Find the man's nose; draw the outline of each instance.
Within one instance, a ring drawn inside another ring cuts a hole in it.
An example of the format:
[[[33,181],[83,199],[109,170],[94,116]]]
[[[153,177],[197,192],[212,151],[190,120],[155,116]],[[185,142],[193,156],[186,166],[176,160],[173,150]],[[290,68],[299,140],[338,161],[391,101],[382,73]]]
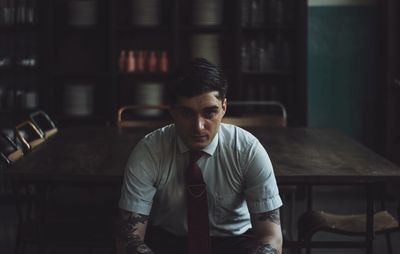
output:
[[[199,131],[204,129],[205,125],[205,119],[203,118],[204,117],[198,116],[195,121],[195,126],[196,130],[200,130]]]

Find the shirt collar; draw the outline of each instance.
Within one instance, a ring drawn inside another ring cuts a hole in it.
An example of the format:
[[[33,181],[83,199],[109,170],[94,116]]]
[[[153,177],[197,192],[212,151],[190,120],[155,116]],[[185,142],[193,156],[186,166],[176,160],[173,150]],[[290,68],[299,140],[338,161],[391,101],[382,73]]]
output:
[[[204,148],[201,150],[210,156],[212,156],[214,153],[218,145],[219,136],[218,131],[217,133],[209,145],[208,145]],[[177,134],[177,142],[179,150],[180,153],[182,154],[189,151],[190,150],[184,143],[181,138]]]

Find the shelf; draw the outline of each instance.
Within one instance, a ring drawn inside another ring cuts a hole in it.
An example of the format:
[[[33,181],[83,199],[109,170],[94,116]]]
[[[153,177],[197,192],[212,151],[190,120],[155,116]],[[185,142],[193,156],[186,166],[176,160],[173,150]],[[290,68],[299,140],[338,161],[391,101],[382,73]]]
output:
[[[124,33],[133,32],[171,32],[172,30],[172,28],[165,26],[139,26],[128,25],[124,26],[118,26],[116,29],[117,32],[126,32]]]
[[[234,28],[230,26],[207,26],[205,25],[201,26],[197,26],[191,25],[193,26],[182,26],[179,30],[183,32],[191,32],[206,33],[210,33],[229,32],[233,32],[234,30]]]
[[[100,74],[99,72],[95,73],[66,73],[58,72],[52,75],[57,78],[81,78],[86,79],[103,78],[108,77],[110,76],[102,72]]]
[[[1,24],[0,27],[0,32],[31,32],[36,30],[37,28],[38,30],[38,25],[36,24],[30,24],[26,23],[28,24]]]
[[[83,35],[87,34],[91,36],[94,34],[104,34],[104,28],[97,25],[91,26],[80,26],[66,25],[61,28],[62,29],[57,29],[56,33],[61,34],[68,34],[75,33],[79,35]]]
[[[13,67],[9,65],[5,66],[0,66],[0,72],[4,73],[8,72],[12,72],[13,71]]]
[[[288,70],[271,70],[269,71],[262,72],[254,71],[247,71],[243,72],[243,75],[247,76],[262,77],[274,75],[279,76],[292,76],[296,74],[292,71]]]
[[[244,27],[242,25],[241,30],[244,32],[261,32],[271,30],[295,31],[296,29],[296,27],[292,25],[262,25],[258,26]]]
[[[30,72],[38,70],[38,69],[37,65],[33,66],[29,66],[13,65],[9,65],[7,66],[0,66],[0,72],[22,72]]]
[[[155,72],[135,72],[131,73],[125,72],[119,72],[116,74],[120,77],[125,78],[166,78],[170,76],[170,74],[169,73]]]

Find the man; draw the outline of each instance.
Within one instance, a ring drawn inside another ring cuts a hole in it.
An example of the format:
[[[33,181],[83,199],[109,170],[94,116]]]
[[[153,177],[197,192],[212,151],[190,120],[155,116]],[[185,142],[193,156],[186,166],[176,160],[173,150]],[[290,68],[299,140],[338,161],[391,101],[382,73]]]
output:
[[[187,253],[188,248],[192,251],[210,243],[213,254],[260,254],[281,253],[282,241],[279,212],[279,208],[282,204],[278,191],[272,166],[266,151],[255,137],[246,131],[236,126],[220,123],[227,109],[227,82],[219,68],[204,59],[197,58],[191,61],[184,71],[169,88],[170,111],[174,124],[159,129],[147,135],[137,144],[128,161],[121,193],[119,230],[118,241],[123,253]],[[187,236],[192,230],[193,220],[189,220],[194,209],[189,204],[204,193],[193,195],[187,184],[188,164],[200,171],[205,184],[206,202],[201,206],[208,207],[206,218],[207,237],[212,239],[199,244],[195,248],[189,246],[204,240]],[[188,158],[196,151],[201,151],[201,158],[194,162]]]

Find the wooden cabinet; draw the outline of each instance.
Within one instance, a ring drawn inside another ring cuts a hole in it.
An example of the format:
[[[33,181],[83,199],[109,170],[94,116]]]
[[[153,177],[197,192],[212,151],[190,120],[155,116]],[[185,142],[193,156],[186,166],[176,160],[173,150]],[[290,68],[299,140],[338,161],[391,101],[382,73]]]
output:
[[[43,6],[47,21],[43,28],[47,37],[46,42],[46,49],[43,53],[46,59],[46,70],[44,88],[45,95],[43,99],[44,109],[56,118],[60,125],[86,123],[103,124],[108,121],[111,102],[109,95],[112,87],[111,72],[112,65],[111,54],[110,31],[111,14],[109,8],[111,3],[107,1],[90,0],[86,1],[64,0],[49,1]]]
[[[175,70],[195,56],[203,56],[222,66],[227,75],[230,86],[228,96],[230,100],[279,100],[287,107],[289,125],[306,125],[306,0],[128,0],[44,0],[42,12],[45,22],[41,25],[44,39],[43,47],[44,69],[41,86],[41,104],[43,109],[49,112],[64,124],[73,123],[115,123],[117,107],[127,104],[164,102],[166,84]]]
[[[396,0],[387,0],[381,2],[382,17],[381,22],[382,40],[380,46],[381,77],[379,86],[381,91],[382,111],[381,117],[383,136],[383,152],[385,156],[400,166],[400,45],[400,3]]]
[[[40,74],[42,62],[40,56],[41,47],[40,46],[41,35],[39,30],[41,23],[38,14],[38,4],[36,0],[29,0],[25,1],[4,1],[0,2],[0,113],[14,116],[13,112],[19,112],[29,110],[33,110],[39,106],[38,103],[40,78]],[[18,119],[13,120],[18,121]]]

